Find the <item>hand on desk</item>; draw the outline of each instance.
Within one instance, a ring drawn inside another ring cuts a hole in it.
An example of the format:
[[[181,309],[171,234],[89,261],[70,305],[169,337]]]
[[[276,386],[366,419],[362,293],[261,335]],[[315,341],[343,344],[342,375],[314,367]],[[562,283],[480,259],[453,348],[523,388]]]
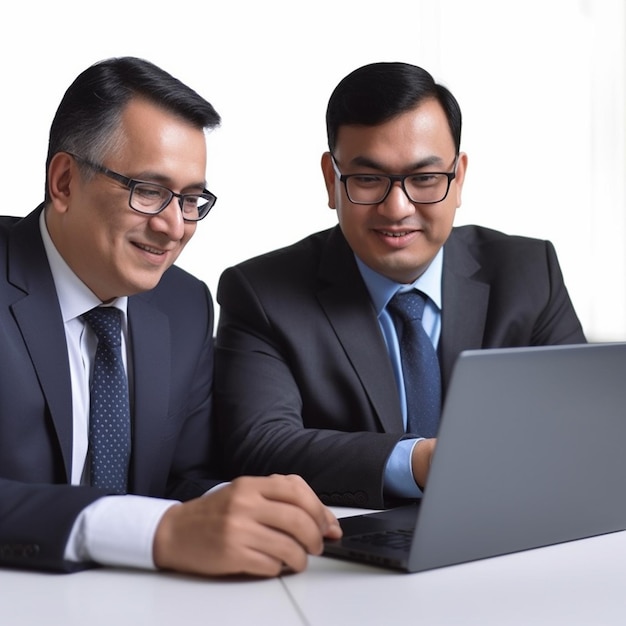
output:
[[[413,449],[411,464],[414,478],[417,485],[422,489],[425,487],[437,440],[434,437],[429,439],[424,439],[418,442]]]
[[[320,555],[323,548],[323,537],[336,538],[341,537],[341,529],[334,515],[319,500],[300,476],[273,475],[268,477],[242,477],[207,495],[167,509],[157,529],[154,545],[154,562],[160,568],[204,575],[250,574],[260,576],[275,576],[280,574],[285,566],[296,572],[303,570],[307,563],[307,554]]]

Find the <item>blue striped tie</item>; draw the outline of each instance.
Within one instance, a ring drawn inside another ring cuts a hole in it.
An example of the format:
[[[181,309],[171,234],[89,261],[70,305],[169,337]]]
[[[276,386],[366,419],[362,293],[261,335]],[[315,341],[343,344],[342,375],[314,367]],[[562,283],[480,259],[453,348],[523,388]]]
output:
[[[89,435],[91,458],[91,485],[122,494],[127,492],[127,481],[131,444],[131,433],[128,383],[121,352],[121,311],[113,307],[98,307],[87,312],[83,316],[96,334],[98,341],[93,368],[91,387]]]
[[[420,292],[413,290],[408,292],[398,293],[389,302],[388,307],[395,324],[399,341],[407,405],[407,432],[428,438],[436,436],[441,412],[441,381],[439,361],[432,343],[425,331],[421,321],[425,305],[426,297]]]

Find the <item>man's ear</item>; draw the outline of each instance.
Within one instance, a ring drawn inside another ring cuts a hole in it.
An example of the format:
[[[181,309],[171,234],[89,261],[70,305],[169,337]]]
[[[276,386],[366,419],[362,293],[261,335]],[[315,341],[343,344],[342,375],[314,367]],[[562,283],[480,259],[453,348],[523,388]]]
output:
[[[322,154],[321,165],[328,196],[328,205],[332,210],[336,209],[336,186],[337,180],[335,171],[332,162],[332,158],[330,152],[326,152]]]
[[[58,152],[52,157],[48,170],[48,191],[50,198],[50,202],[54,209],[59,212],[66,212],[70,199],[72,177],[77,175],[77,166],[72,157],[68,154],[64,152]]]
[[[459,154],[456,172],[455,182],[456,204],[457,209],[461,206],[462,198],[462,191],[466,173],[468,162],[468,158],[466,153],[461,152]]]

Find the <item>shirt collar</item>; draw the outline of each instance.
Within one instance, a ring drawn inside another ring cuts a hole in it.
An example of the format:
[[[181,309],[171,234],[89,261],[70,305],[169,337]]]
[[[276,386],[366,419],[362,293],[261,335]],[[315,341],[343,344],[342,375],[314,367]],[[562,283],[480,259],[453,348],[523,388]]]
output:
[[[45,220],[45,210],[41,211],[39,223],[41,235],[55,285],[64,323],[81,315],[87,311],[102,304],[100,300],[78,277],[67,264],[56,248],[48,232]],[[126,314],[128,297],[122,296],[113,301],[112,305],[120,309],[124,315]]]
[[[424,273],[416,279],[413,283],[408,285],[395,282],[371,269],[355,255],[356,262],[362,277],[369,292],[377,314],[379,316],[393,296],[399,291],[408,291],[412,289],[417,289],[426,294],[440,311],[442,307],[441,285],[443,262],[443,248],[441,248]]]

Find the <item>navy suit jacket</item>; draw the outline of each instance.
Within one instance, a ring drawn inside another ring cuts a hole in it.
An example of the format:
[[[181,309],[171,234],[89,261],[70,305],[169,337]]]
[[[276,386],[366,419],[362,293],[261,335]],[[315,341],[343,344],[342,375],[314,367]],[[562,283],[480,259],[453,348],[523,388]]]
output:
[[[74,520],[83,508],[106,493],[90,487],[70,487],[72,448],[72,403],[70,373],[64,328],[55,288],[39,230],[40,208],[24,218],[0,217],[0,564],[42,569],[69,570],[75,566],[63,561],[63,551]],[[213,339],[213,305],[207,286],[178,268],[171,267],[154,290],[128,298],[128,319],[134,383],[131,463],[129,481],[130,493],[185,500],[196,497],[215,484],[216,467],[210,467],[212,439],[209,420],[212,407]]]
[[[338,227],[311,236],[294,245],[239,264],[223,272],[218,289],[220,315],[216,343],[215,416],[232,474],[301,473],[325,503],[376,508],[384,506],[382,477],[391,450],[404,435],[397,388],[386,346],[374,309],[352,252]],[[553,246],[546,241],[510,236],[474,225],[454,228],[444,248],[442,284],[442,328],[439,351],[445,393],[456,357],[463,350],[472,349],[585,342],[584,335],[568,295]]]

